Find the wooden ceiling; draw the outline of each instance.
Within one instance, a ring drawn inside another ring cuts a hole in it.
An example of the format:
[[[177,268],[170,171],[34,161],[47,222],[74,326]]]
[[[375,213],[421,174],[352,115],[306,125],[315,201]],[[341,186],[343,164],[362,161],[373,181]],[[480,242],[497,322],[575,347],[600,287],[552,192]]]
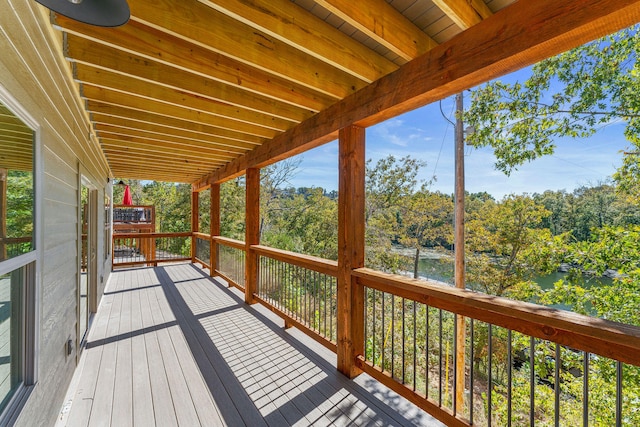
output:
[[[640,0],[520,0],[234,0],[130,0],[131,20],[120,28],[91,27],[58,15],[52,15],[52,25],[63,32],[64,53],[70,62],[92,122],[114,177],[207,184],[238,175],[249,167],[260,167],[336,138],[339,128],[353,124],[366,127],[639,21]]]

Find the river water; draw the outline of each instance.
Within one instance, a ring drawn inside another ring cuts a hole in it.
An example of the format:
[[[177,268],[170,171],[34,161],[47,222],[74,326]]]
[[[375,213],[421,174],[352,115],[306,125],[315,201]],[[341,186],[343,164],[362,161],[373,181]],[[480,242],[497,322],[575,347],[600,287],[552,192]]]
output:
[[[418,272],[418,276],[440,281],[453,285],[454,264],[453,257],[436,252],[428,251],[419,259]],[[567,273],[555,272],[545,276],[539,276],[533,279],[543,290],[552,289],[557,281],[565,277]],[[585,287],[611,284],[612,279],[604,277],[596,278],[585,276]]]

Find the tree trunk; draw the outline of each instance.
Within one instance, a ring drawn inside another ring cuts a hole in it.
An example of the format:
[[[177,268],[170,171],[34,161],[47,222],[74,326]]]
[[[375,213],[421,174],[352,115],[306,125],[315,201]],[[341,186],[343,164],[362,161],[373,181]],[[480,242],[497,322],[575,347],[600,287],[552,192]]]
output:
[[[417,279],[418,277],[419,258],[420,251],[419,247],[417,247],[414,261],[414,279]]]

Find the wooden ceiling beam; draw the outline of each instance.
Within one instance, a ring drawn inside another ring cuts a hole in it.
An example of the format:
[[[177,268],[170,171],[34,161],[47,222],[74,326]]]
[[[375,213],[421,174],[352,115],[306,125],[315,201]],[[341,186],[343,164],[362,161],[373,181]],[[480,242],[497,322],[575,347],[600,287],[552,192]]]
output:
[[[167,168],[170,167],[176,169],[175,173],[183,173],[186,171],[197,171],[208,168],[210,168],[217,163],[214,161],[207,162],[163,156],[141,152],[134,152],[120,153],[114,150],[105,150],[106,155],[115,166],[129,166],[141,169],[145,167],[148,169],[154,169],[156,166],[161,165]]]
[[[384,0],[369,0],[365,2],[359,2],[351,0],[315,0],[318,4],[345,21],[407,61],[412,60],[438,45],[435,41]]]
[[[229,141],[221,140],[210,135],[192,132],[187,130],[168,127],[157,124],[150,123],[133,120],[129,118],[124,118],[92,113],[91,118],[92,122],[97,125],[105,125],[131,129],[140,132],[146,132],[150,134],[156,134],[162,137],[178,138],[183,139],[188,142],[193,141],[199,144],[210,147],[237,154],[243,154],[251,149],[256,147],[256,145],[246,144],[242,146],[238,143],[234,144]]]
[[[106,88],[88,85],[84,84],[81,89],[81,96],[89,100],[116,105],[120,105],[125,107],[142,111],[148,111],[152,113],[169,117],[179,118],[190,122],[201,123],[217,127],[239,134],[245,134],[270,139],[279,133],[275,130],[230,120],[226,118],[209,114],[208,112],[198,110],[181,105],[169,104],[165,102],[128,93],[111,90]]]
[[[340,99],[365,86],[367,82],[342,71],[316,58],[311,57],[271,36],[239,22],[195,0],[185,0],[177,2],[169,0],[137,0],[130,3],[131,19],[176,36],[244,63],[274,74],[288,80]]]
[[[156,170],[150,170],[143,168],[132,167],[126,164],[123,164],[111,169],[113,174],[119,178],[130,179],[151,180],[163,182],[171,182],[184,183],[189,184],[193,177],[198,175],[198,172],[181,173],[176,173],[170,169],[160,168]]]
[[[155,129],[144,129],[130,126],[126,121],[119,120],[106,122],[97,120],[94,127],[97,132],[109,132],[141,138],[152,141],[163,141],[184,146],[195,151],[202,150],[211,150],[230,158],[234,158],[245,153],[250,150],[236,147],[232,147],[222,146],[214,142],[203,139],[196,139],[159,132]]]
[[[327,63],[364,81],[371,82],[397,69],[398,66],[289,0],[256,0],[248,1],[226,0],[198,0],[202,3],[226,15]]]
[[[74,77],[78,82],[109,89],[171,104],[177,106],[183,106],[216,115],[229,120],[266,128],[278,131],[283,131],[292,127],[295,122],[263,114],[237,107],[190,92],[186,92],[180,89],[161,85],[149,80],[144,80],[128,75],[80,63],[74,63]]]
[[[296,106],[317,112],[334,103],[339,98],[329,96],[225,56],[221,54],[132,20],[126,25],[114,28],[100,27],[84,24],[61,15],[54,15],[53,25],[67,33],[76,35],[98,43],[198,74],[220,82]]]
[[[97,116],[111,117],[115,119],[127,120],[151,126],[157,126],[166,129],[171,129],[179,133],[184,132],[203,135],[216,139],[220,145],[239,148],[240,149],[251,149],[267,141],[267,139],[231,131],[222,128],[209,125],[148,112],[111,104],[103,103],[92,100],[87,100],[87,109],[91,111],[91,115],[94,121],[98,121]],[[131,126],[138,126],[136,123]]]
[[[266,143],[206,177],[196,184],[220,182],[240,174],[249,167],[263,167],[331,140],[337,136],[338,130],[353,124],[366,127],[462,91],[621,29],[640,21],[640,0],[567,0],[560,3],[555,0],[538,0],[533,2],[517,2],[403,66],[397,71],[382,78],[365,88],[335,104],[298,126]]]
[[[465,30],[475,25],[492,15],[491,11],[482,0],[474,0],[470,1],[466,0],[432,0],[435,5],[440,9],[459,27],[464,30]]]
[[[231,153],[227,151],[209,147],[204,144],[193,142],[189,143],[164,136],[150,134],[146,132],[141,132],[130,129],[123,128],[107,125],[98,124],[95,129],[101,138],[122,141],[122,144],[130,144],[129,146],[158,152],[165,150],[174,154],[179,154],[196,158],[204,156],[223,161],[229,161],[240,156],[239,154]]]
[[[275,117],[286,121],[298,123],[314,114],[314,111],[304,109],[257,94],[196,74],[130,53],[125,52],[73,35],[66,35],[64,46],[65,56],[71,61],[129,76],[201,97],[224,103],[236,107],[249,110],[248,114],[257,113]]]

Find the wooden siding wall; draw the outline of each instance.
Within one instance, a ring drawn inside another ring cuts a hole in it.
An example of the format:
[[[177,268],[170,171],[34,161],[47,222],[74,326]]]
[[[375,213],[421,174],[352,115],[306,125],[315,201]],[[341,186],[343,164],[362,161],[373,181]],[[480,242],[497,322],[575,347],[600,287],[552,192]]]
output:
[[[104,262],[104,194],[109,172],[106,161],[95,139],[89,140],[89,123],[79,98],[74,94],[75,84],[72,80],[69,65],[61,56],[57,37],[48,24],[49,16],[46,10],[31,0],[0,0],[0,83],[40,125],[41,154],[43,169],[39,199],[42,204],[43,224],[38,224],[42,239],[40,287],[40,336],[38,361],[39,373],[38,382],[18,419],[17,426],[53,425],[63,403],[64,393],[75,371],[77,354],[66,356],[65,343],[70,338],[76,341],[77,231],[79,169],[85,170],[98,190],[97,278],[100,299],[110,270],[110,261]]]

